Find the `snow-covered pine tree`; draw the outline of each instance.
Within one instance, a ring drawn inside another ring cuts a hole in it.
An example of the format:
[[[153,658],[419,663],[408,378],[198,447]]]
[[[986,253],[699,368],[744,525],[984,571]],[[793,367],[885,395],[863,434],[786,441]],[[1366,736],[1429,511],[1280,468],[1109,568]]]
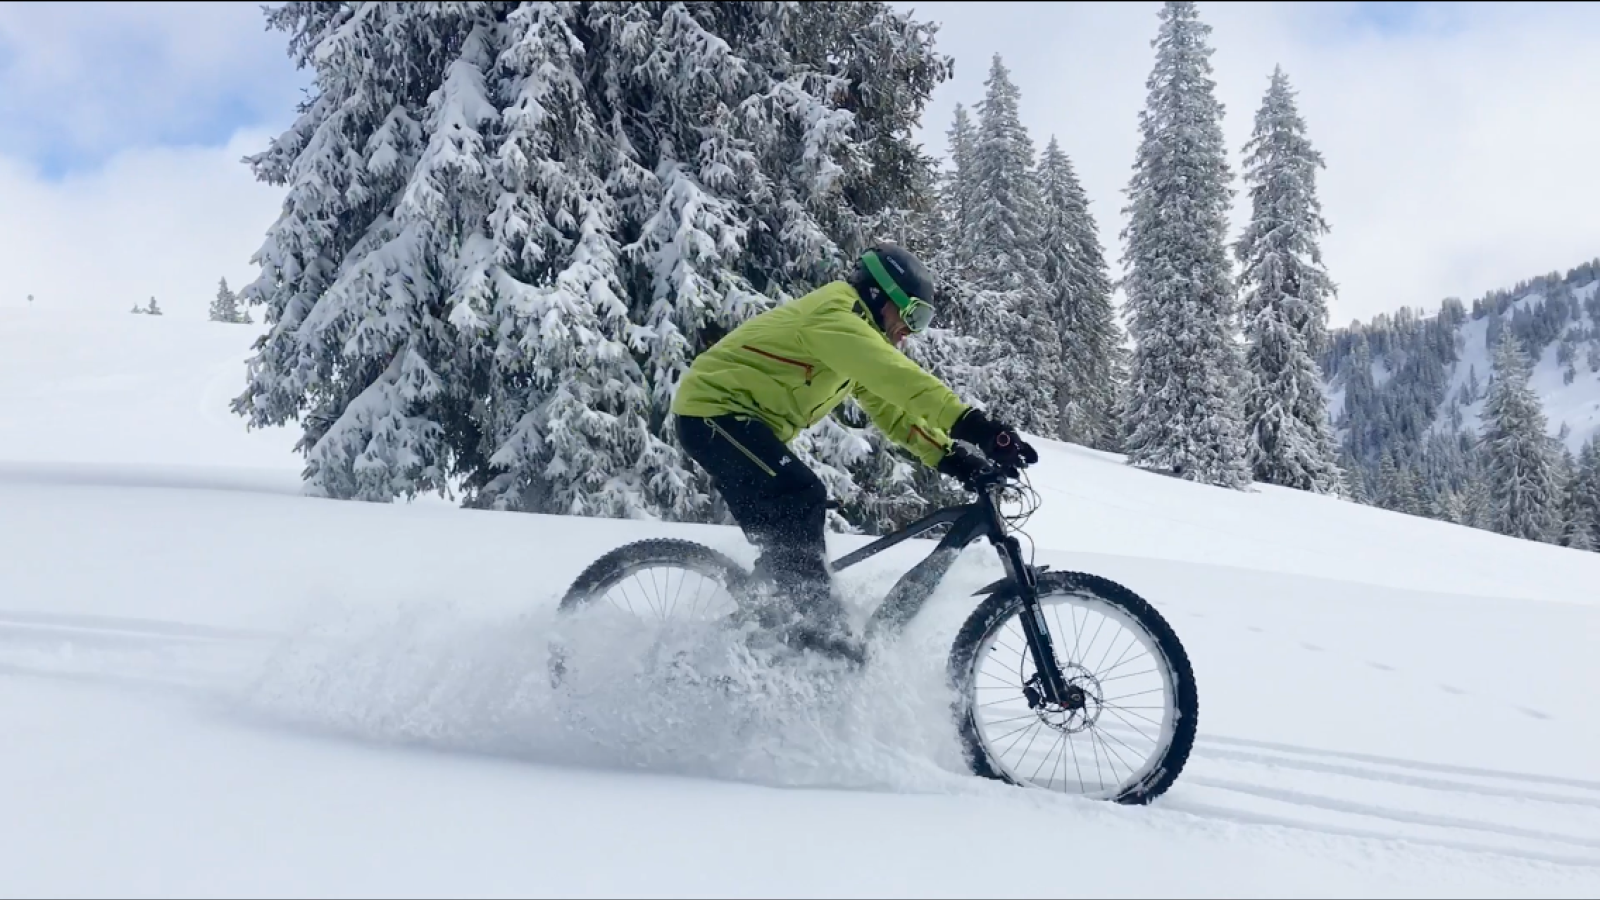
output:
[[[1322,387],[1322,374],[1316,360],[1325,347],[1328,296],[1334,287],[1323,266],[1318,236],[1328,230],[1315,189],[1316,171],[1325,161],[1309,142],[1286,75],[1276,67],[1246,146],[1245,181],[1249,184],[1253,215],[1234,249],[1243,267],[1240,280],[1244,323],[1246,390],[1244,405],[1247,451],[1255,480],[1317,493],[1337,493],[1341,486],[1336,449]]]
[[[1224,107],[1215,99],[1207,37],[1211,28],[1199,20],[1194,2],[1168,0],[1161,8],[1155,65],[1147,81],[1148,99],[1139,117],[1141,135],[1134,175],[1127,190],[1130,220],[1125,231],[1125,313],[1134,343],[1126,413],[1127,451],[1132,465],[1170,472],[1190,480],[1243,490],[1249,483],[1239,391],[1241,368],[1232,277],[1225,240],[1231,196],[1230,175],[1220,121]]]
[[[1351,501],[1365,505],[1373,505],[1371,494],[1366,485],[1365,469],[1357,464],[1346,449],[1341,450],[1342,455],[1341,468],[1345,482],[1343,496]]]
[[[1414,479],[1412,475],[1409,462],[1399,457],[1391,447],[1383,452],[1378,471],[1379,501],[1378,505],[1389,510],[1417,515]]]
[[[828,72],[832,104],[852,118],[849,133],[830,132],[833,150],[841,165],[834,184],[827,165],[818,168],[807,160],[821,157],[821,147],[805,149],[824,134],[815,123],[836,122],[821,109],[794,108],[784,129],[794,134],[792,157],[774,171],[816,175],[818,187],[790,188],[793,195],[810,197],[806,211],[825,231],[810,248],[796,242],[786,250],[790,279],[783,293],[794,294],[808,290],[822,279],[845,274],[868,243],[883,240],[924,246],[937,188],[937,162],[911,140],[933,88],[951,73],[951,60],[931,52],[933,27],[913,20],[883,3],[827,2],[794,5],[796,37],[786,52],[794,58],[797,71]],[[926,511],[928,497],[918,487],[937,477],[858,416],[856,427],[843,410],[795,442],[797,450],[848,476],[831,483],[836,497],[863,511],[851,521],[870,531],[901,524]],[[949,334],[917,336],[909,350],[914,356],[919,348],[948,354]],[[756,210],[756,219],[779,217]]]
[[[1587,549],[1600,549],[1600,434],[1586,441],[1577,457],[1574,474],[1569,486],[1570,500],[1570,522],[1572,535],[1586,535],[1590,545]],[[1567,546],[1577,546],[1571,542]]]
[[[922,334],[912,336],[901,346],[907,356],[946,382],[960,397],[972,397],[969,385],[978,381],[969,362],[974,341],[954,330],[950,319],[959,312],[959,305],[971,292],[953,258],[953,217],[950,212],[951,173],[938,171],[937,165],[930,165],[925,173],[927,201],[908,217],[904,245],[926,261],[938,282],[938,311],[931,327]],[[902,502],[886,521],[905,525],[902,515],[924,512],[927,506],[944,506],[967,502],[968,496],[956,481],[911,461],[909,490],[921,503]],[[893,451],[875,454],[898,465],[908,464],[904,453]],[[865,424],[866,416],[858,410],[850,410],[858,424]],[[890,483],[901,484],[891,477]],[[876,440],[869,431],[869,440]]]
[[[1584,550],[1593,550],[1594,537],[1590,521],[1589,510],[1585,509],[1581,497],[1580,484],[1581,468],[1578,460],[1566,446],[1560,448],[1558,469],[1559,497],[1559,536],[1557,542],[1562,546]]]
[[[1033,144],[1019,118],[1020,93],[998,53],[992,59],[972,150],[973,177],[968,185],[967,220],[957,229],[965,244],[958,253],[965,274],[974,287],[965,321],[975,342],[982,382],[974,387],[974,400],[1000,419],[1024,432],[1055,437],[1059,418],[1056,396],[1062,357],[1057,323],[1051,320],[1040,252],[1041,200],[1033,170]]]
[[[214,322],[233,323],[240,323],[244,320],[241,315],[236,295],[230,290],[224,277],[219,280],[218,292],[211,304],[209,310],[209,320]]]
[[[494,13],[482,4],[429,5],[360,3],[341,5],[287,5],[268,11],[268,24],[291,33],[290,48],[301,66],[314,66],[316,91],[288,131],[251,160],[258,179],[289,187],[281,214],[256,257],[262,274],[240,294],[247,303],[264,305],[270,329],[259,341],[245,392],[233,404],[255,426],[302,420],[307,487],[324,496],[381,501],[428,491],[449,492],[451,476],[477,474],[484,428],[468,411],[488,379],[489,352],[472,326],[488,304],[485,267],[493,251],[480,225],[489,193],[484,129],[497,117],[485,96],[485,70],[493,65]]]
[[[1434,518],[1454,524],[1464,524],[1466,517],[1465,503],[1462,495],[1454,491],[1443,491],[1438,496],[1438,500],[1434,514]]]
[[[1415,467],[1408,461],[1399,471],[1399,486],[1397,510],[1410,515],[1425,516],[1430,505],[1424,496]]]
[[[976,130],[964,105],[957,103],[952,123],[946,132],[951,166],[943,175],[940,186],[939,201],[947,220],[946,243],[951,254],[970,247],[972,243],[967,230],[974,219],[973,182],[975,175],[974,153],[977,142]]]
[[[575,514],[707,518],[718,514],[702,476],[676,449],[667,411],[672,390],[693,355],[745,316],[830,278],[905,207],[918,158],[910,130],[948,64],[932,51],[932,29],[882,4],[521,3],[292,5],[269,11],[269,23],[290,33],[291,54],[316,71],[316,91],[290,130],[252,161],[259,178],[289,188],[283,211],[257,257],[263,272],[242,297],[265,308],[268,324],[235,409],[257,426],[301,419],[309,483],[327,495],[377,500],[460,487],[469,505]],[[832,424],[798,450],[817,452],[831,486],[848,502],[861,490],[862,442]]]
[[[957,103],[952,127],[947,131],[951,168],[932,173],[930,201],[927,211],[912,220],[906,245],[926,260],[938,284],[937,313],[929,332],[905,342],[905,352],[951,387],[961,398],[983,404],[984,371],[978,364],[979,350],[977,318],[971,304],[977,293],[970,276],[969,262],[962,254],[970,244],[964,230],[969,222],[973,148],[976,140],[974,128],[964,106]]]
[[[1593,530],[1587,521],[1573,520],[1568,526],[1563,536],[1562,544],[1568,548],[1590,552],[1595,551],[1600,548]]]
[[[1536,541],[1550,541],[1556,537],[1559,524],[1559,487],[1555,462],[1546,430],[1546,421],[1538,397],[1529,386],[1529,363],[1514,333],[1505,332],[1496,348],[1492,381],[1483,414],[1491,529],[1499,533]]]
[[[1053,135],[1040,159],[1038,178],[1042,205],[1040,237],[1048,311],[1056,323],[1061,350],[1061,368],[1056,391],[1060,439],[1104,450],[1117,450],[1117,389],[1125,376],[1126,354],[1112,302],[1112,287],[1096,226],[1088,208],[1088,198],[1068,158]]]

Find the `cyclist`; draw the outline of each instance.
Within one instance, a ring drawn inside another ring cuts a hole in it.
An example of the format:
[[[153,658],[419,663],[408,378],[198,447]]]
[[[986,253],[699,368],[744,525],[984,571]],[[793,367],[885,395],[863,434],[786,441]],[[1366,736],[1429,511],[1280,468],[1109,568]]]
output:
[[[745,321],[696,358],[678,386],[672,408],[681,445],[708,474],[748,539],[761,550],[754,573],[788,603],[769,609],[765,622],[789,645],[862,661],[865,649],[846,621],[843,605],[834,594],[824,543],[827,491],[818,477],[789,451],[787,443],[850,396],[889,438],[938,471],[965,481],[985,464],[952,440],[973,444],[997,465],[1012,469],[1038,461],[1037,453],[1013,429],[969,405],[897,349],[908,335],[926,330],[933,316],[934,282],[926,267],[908,251],[893,244],[880,244],[863,253],[852,273]]]

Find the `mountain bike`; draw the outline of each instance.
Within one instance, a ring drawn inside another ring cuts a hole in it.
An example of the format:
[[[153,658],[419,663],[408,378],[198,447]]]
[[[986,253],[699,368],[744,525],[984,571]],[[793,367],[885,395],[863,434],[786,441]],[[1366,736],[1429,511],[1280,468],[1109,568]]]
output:
[[[1006,575],[974,593],[983,598],[958,630],[947,657],[947,677],[955,695],[952,711],[967,764],[975,775],[1020,786],[1057,790],[1124,804],[1145,804],[1164,793],[1181,774],[1197,734],[1198,698],[1189,658],[1172,628],[1154,607],[1126,587],[1090,573],[1054,571],[1025,562],[1017,533],[1039,506],[1039,497],[1019,474],[991,466],[962,485],[977,496],[976,502],[942,509],[829,563],[835,574],[915,537],[947,529],[933,551],[902,575],[870,617],[865,631],[869,647],[898,634],[917,616],[964,548],[985,537],[998,552]],[[577,577],[560,603],[559,612],[570,613],[618,593],[636,615],[635,599],[643,595],[649,612],[664,619],[678,612],[714,619],[737,616],[755,588],[753,574],[724,554],[700,543],[677,539],[649,539],[620,546],[599,558]],[[552,679],[559,684],[564,663],[558,648],[552,648]],[[1130,636],[1125,644],[1117,634],[1104,635],[1109,626]],[[1005,503],[1017,503],[1020,511],[1006,515]],[[697,583],[682,607],[689,579]],[[711,603],[705,606],[704,586],[710,584]]]

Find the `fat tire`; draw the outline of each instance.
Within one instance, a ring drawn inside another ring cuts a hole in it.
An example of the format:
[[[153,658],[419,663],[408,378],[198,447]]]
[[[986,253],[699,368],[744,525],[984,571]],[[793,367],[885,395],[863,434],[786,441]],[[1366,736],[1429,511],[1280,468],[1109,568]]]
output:
[[[699,543],[677,539],[648,539],[624,545],[612,550],[595,560],[576,578],[560,602],[558,612],[568,613],[584,606],[609,583],[624,576],[637,566],[654,563],[674,565],[696,571],[716,573],[736,596],[750,575],[742,566],[724,554]]]
[[[1155,608],[1128,588],[1099,576],[1074,572],[1045,572],[1038,575],[1038,594],[1042,598],[1057,594],[1088,595],[1129,615],[1151,634],[1163,656],[1175,696],[1176,715],[1171,742],[1149,774],[1108,800],[1127,805],[1145,805],[1164,793],[1175,782],[1187,762],[1197,734],[1199,704],[1191,663],[1174,630]],[[975,711],[975,655],[987,636],[1021,611],[1022,599],[1014,584],[1008,584],[988,596],[967,618],[952,645],[947,669],[956,695],[955,713],[964,753],[971,771],[978,776],[1027,787],[1009,777],[990,760],[979,733]]]

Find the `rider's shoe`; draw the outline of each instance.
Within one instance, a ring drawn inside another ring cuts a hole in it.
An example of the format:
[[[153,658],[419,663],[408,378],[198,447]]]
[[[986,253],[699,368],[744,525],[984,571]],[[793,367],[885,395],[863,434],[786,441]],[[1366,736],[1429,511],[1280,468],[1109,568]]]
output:
[[[814,652],[860,665],[866,662],[866,644],[852,629],[842,601],[830,590],[811,597],[796,612],[782,632],[783,641],[796,650]]]
[[[842,601],[827,587],[811,591],[797,591],[801,596],[786,595],[769,582],[755,585],[745,596],[735,620],[742,630],[766,635],[797,652],[810,651],[861,665],[866,659],[866,642],[852,632]]]
[[[814,652],[860,666],[866,663],[866,642],[846,629],[842,630],[828,626],[818,627],[803,621],[790,628],[785,643],[797,650]]]

